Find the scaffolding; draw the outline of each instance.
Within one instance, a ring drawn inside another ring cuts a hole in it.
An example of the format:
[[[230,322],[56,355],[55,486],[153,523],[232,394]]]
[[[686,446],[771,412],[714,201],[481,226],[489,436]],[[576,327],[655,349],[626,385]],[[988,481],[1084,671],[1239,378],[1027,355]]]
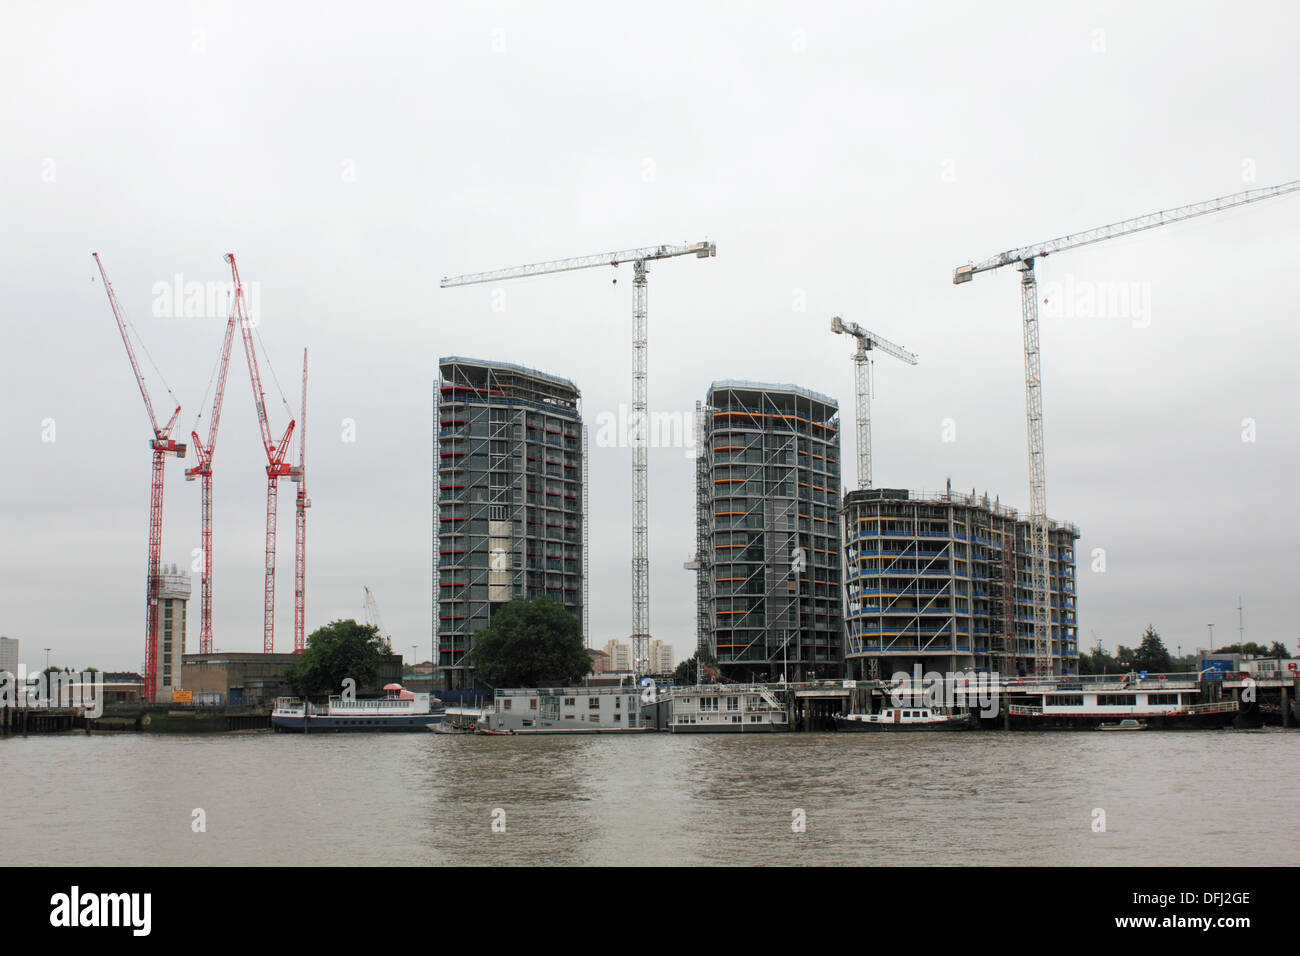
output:
[[[1005,674],[1025,673],[1033,663],[1031,601],[1031,570],[1027,564],[1028,522],[984,495],[910,493],[902,490],[877,489],[851,493],[845,501],[844,538],[848,608],[846,653],[866,677],[878,675],[883,663],[897,668],[919,659],[950,656],[954,667],[999,670]],[[1052,650],[1058,671],[1071,669],[1077,654],[1073,577],[1073,541],[1079,536],[1076,526],[1052,522],[1049,529],[1053,548],[1051,584],[1054,605]]]
[[[840,663],[839,460],[837,407],[833,400],[798,387],[722,381],[710,389],[707,402],[696,407],[704,440],[697,466],[697,550],[701,575],[697,598],[700,644],[715,653],[720,665],[744,679],[781,672],[789,679],[837,675]]]
[[[586,589],[585,452],[579,391],[569,381],[520,366],[457,358],[441,359],[436,443],[438,498],[435,560],[438,590],[435,632],[440,638],[438,664],[448,682],[468,682],[473,633],[490,624],[493,608],[518,597],[548,596],[576,614],[586,635]]]

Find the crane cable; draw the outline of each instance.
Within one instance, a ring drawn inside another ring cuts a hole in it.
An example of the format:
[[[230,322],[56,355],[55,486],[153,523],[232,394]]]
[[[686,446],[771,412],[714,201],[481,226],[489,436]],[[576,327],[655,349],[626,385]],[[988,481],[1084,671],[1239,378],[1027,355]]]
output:
[[[110,290],[113,300],[116,304],[121,315],[130,332],[134,334],[138,344],[169,394],[177,406],[181,404],[148,349],[143,338],[135,327],[124,305],[118,300],[115,292],[110,285]]]

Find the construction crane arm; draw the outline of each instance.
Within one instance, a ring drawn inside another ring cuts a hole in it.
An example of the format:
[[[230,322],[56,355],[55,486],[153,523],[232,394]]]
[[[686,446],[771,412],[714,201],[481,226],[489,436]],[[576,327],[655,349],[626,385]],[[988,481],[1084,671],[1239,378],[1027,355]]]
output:
[[[235,328],[238,322],[238,306],[234,305],[228,320],[219,358],[211,417],[209,424],[207,445],[202,442],[196,430],[191,432],[198,461],[197,467],[186,470],[186,477],[191,478],[209,465],[214,454],[218,433],[230,358],[232,350]]]
[[[838,334],[848,334],[860,340],[866,349],[878,349],[909,364],[914,365],[918,364],[918,356],[911,352],[862,328],[859,324],[850,322],[846,323],[838,315],[832,318],[831,330]]]
[[[1001,253],[981,262],[957,267],[954,271],[953,284],[959,284],[970,281],[976,273],[993,270],[1014,263],[1028,261],[1067,249],[1082,246],[1235,207],[1300,190],[1300,180],[1274,186],[1250,190],[1227,196],[1149,214]]]
[[[711,242],[706,241],[687,245],[663,245],[538,263],[501,270],[443,278],[439,286],[444,288],[583,269],[600,266],[616,266],[622,263],[663,259],[686,255],[694,255],[699,258],[716,257],[716,245]]]
[[[121,308],[111,284],[107,278],[102,262],[97,253],[92,253],[102,278],[106,293],[123,341],[156,438],[162,440],[168,438],[181,412],[181,407],[178,403],[173,414],[165,427],[159,427],[149,393],[130,340]]]

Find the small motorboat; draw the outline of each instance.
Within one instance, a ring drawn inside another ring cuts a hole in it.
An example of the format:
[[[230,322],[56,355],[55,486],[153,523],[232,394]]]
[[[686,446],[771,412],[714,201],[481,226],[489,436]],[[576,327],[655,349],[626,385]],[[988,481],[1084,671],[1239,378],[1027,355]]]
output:
[[[1146,724],[1136,719],[1125,719],[1115,723],[1103,723],[1098,726],[1097,730],[1108,731],[1138,731],[1148,729]]]

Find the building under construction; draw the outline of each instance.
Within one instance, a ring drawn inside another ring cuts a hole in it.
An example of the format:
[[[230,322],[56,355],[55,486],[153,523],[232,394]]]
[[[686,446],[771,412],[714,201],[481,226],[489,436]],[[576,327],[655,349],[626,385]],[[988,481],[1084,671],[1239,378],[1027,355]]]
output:
[[[438,674],[444,688],[473,687],[469,656],[473,635],[488,626],[494,609],[516,597],[549,597],[584,620],[585,596],[585,452],[579,390],[571,381],[514,364],[450,357],[440,359],[440,375],[434,390],[434,597],[433,622]]]
[[[838,405],[834,399],[798,386],[720,380],[711,386],[703,404],[697,404],[697,559],[697,629],[700,650],[717,658],[722,675],[740,681],[840,677],[843,661],[839,538],[840,452]]]
[[[843,506],[846,598],[846,677],[866,679],[887,677],[920,664],[923,672],[995,671],[1008,676],[1033,674],[1035,661],[1029,519],[983,495],[911,493],[905,490],[871,489],[848,492]],[[1051,651],[1053,673],[1078,673],[1074,544],[1080,533],[1073,524],[1049,522],[1050,555]]]

